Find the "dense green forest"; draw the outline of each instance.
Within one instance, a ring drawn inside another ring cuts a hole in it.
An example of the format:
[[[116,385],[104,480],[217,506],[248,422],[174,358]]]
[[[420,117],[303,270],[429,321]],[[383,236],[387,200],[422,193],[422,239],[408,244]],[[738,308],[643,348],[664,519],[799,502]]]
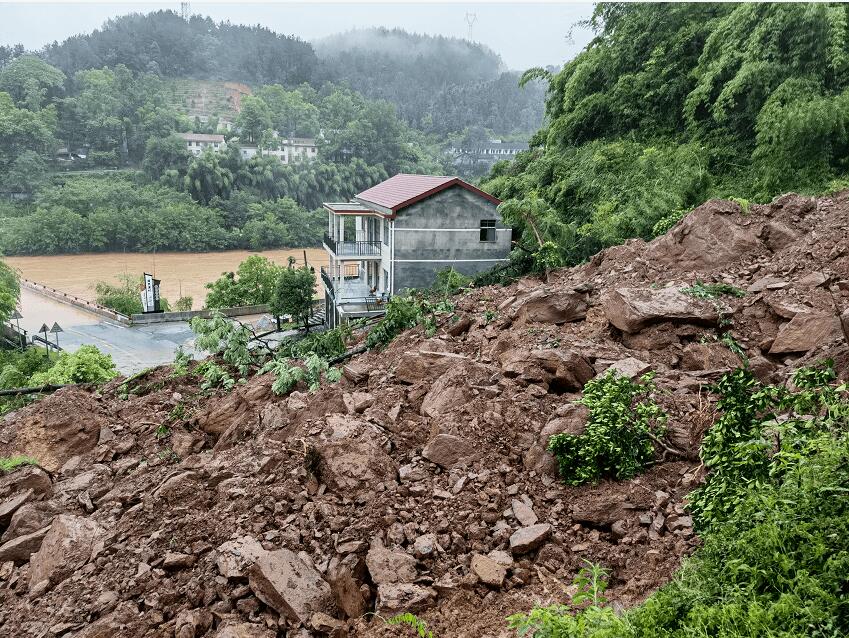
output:
[[[549,264],[578,262],[600,249],[632,237],[648,238],[706,199],[719,196],[761,201],[791,190],[812,194],[847,186],[849,136],[849,39],[847,35],[847,4],[597,4],[592,20],[597,36],[583,52],[552,77],[542,70],[529,71],[528,77],[547,77],[546,124],[532,139],[531,148],[512,164],[497,164],[483,186],[510,204],[504,205],[513,222],[529,228],[530,222],[558,247],[557,256],[542,250],[540,257]]]

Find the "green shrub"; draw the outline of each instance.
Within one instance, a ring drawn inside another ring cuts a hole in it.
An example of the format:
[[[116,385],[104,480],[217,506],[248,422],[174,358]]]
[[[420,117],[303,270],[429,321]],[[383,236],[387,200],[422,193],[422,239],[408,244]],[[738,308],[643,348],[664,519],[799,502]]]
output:
[[[739,298],[745,296],[746,292],[729,284],[721,283],[715,283],[707,284],[698,279],[693,286],[682,288],[680,292],[701,299],[715,299],[721,296],[726,295]]]
[[[193,298],[190,296],[182,296],[177,299],[174,306],[174,310],[177,312],[187,312],[192,310],[193,304]]]
[[[0,473],[10,472],[24,465],[38,465],[38,461],[30,456],[20,455],[9,457],[0,457]]]
[[[548,449],[557,458],[561,477],[567,484],[578,485],[608,477],[623,479],[631,478],[643,470],[654,460],[654,448],[652,438],[662,436],[667,416],[652,398],[655,390],[651,374],[643,376],[638,384],[627,378],[610,371],[603,376],[588,382],[579,402],[587,407],[590,412],[584,433],[579,435],[564,433],[555,435],[549,440]]]
[[[658,237],[665,234],[690,212],[686,209],[678,209],[663,217],[656,222],[652,228],[651,233],[652,237]]]
[[[431,287],[431,291],[439,295],[444,296],[454,295],[459,292],[464,288],[468,287],[472,280],[468,277],[458,272],[452,267],[437,271],[434,284]]]
[[[371,349],[384,347],[390,343],[398,334],[419,324],[422,319],[422,310],[421,305],[413,295],[391,297],[386,306],[386,312],[384,316],[372,329],[369,333],[365,344]]]
[[[611,609],[594,606],[581,610],[565,606],[540,608],[508,620],[524,636],[567,638],[762,638],[836,638],[849,635],[849,608],[846,601],[849,567],[849,393],[846,384],[836,384],[833,366],[829,363],[796,371],[793,381],[796,390],[759,384],[746,369],[726,374],[712,390],[719,393],[721,417],[705,437],[701,453],[708,472],[705,484],[690,495],[691,509],[701,533],[702,546],[683,565],[674,579],[642,604],[618,617]]]
[[[233,320],[227,318],[217,311],[213,311],[209,319],[194,317],[190,322],[190,326],[197,336],[195,344],[198,349],[221,355],[224,362],[238,369],[243,377],[248,375],[250,367],[257,363],[249,348],[252,335],[246,327]]]
[[[203,378],[201,385],[201,389],[206,391],[220,387],[228,391],[234,387],[236,381],[225,368],[217,364],[211,359],[207,359],[196,368],[195,372]]]
[[[107,381],[118,375],[111,355],[100,353],[96,347],[86,344],[73,353],[63,352],[59,355],[54,364],[46,371],[36,373],[30,378],[30,383],[35,386],[53,384],[91,383],[97,383]]]

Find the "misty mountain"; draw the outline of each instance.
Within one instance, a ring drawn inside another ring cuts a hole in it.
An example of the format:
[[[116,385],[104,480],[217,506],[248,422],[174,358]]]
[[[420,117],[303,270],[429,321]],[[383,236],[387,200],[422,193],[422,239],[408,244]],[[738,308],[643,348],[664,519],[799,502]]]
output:
[[[545,89],[541,84],[531,83],[524,90],[518,87],[519,73],[507,70],[499,55],[484,45],[456,38],[416,34],[397,29],[372,28],[355,30],[327,37],[313,43],[316,52],[324,65],[326,74],[369,97],[389,100],[397,105],[400,115],[412,125],[427,132],[445,134],[472,126],[481,126],[503,134],[536,130],[542,122]]]
[[[473,127],[489,129],[497,135],[528,135],[542,124],[545,87],[535,82],[522,89],[518,87],[519,72],[507,70],[499,55],[484,45],[456,38],[408,33],[402,30],[377,28],[350,31],[310,43],[293,36],[283,36],[263,27],[219,23],[197,14],[185,20],[169,9],[145,14],[134,13],[109,20],[99,29],[46,46],[38,55],[71,78],[80,70],[124,65],[133,72],[152,73],[160,77],[235,81],[258,87],[265,84],[280,84],[291,88],[306,82],[319,91],[327,82],[349,86],[370,99],[384,99],[394,104],[399,114],[410,126],[443,137]]]
[[[99,29],[89,34],[70,37],[61,43],[55,42],[41,52],[42,57],[70,77],[80,70],[124,65],[132,71],[154,73],[161,76],[214,80],[232,80],[256,85],[276,83],[291,85],[317,81],[316,74],[319,64],[311,45],[295,37],[280,35],[264,27],[217,23],[206,17],[195,15],[186,21],[172,11],[161,10],[147,14],[133,13],[109,20]]]

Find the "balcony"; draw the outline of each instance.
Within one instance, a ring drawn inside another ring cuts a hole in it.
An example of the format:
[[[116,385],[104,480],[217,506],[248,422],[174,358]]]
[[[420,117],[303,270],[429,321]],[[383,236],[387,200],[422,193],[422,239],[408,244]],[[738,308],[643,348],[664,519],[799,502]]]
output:
[[[339,257],[362,258],[377,258],[381,257],[381,242],[378,240],[368,240],[364,238],[360,239],[360,233],[357,233],[357,239],[352,241],[350,240],[335,240],[325,233],[324,238],[325,247]]]
[[[364,271],[356,264],[347,264],[343,266],[341,276],[335,276],[323,266],[320,271],[322,280],[336,307],[342,314],[350,317],[379,315],[385,312],[385,305],[391,297],[385,293],[379,293],[373,294],[366,280]]]

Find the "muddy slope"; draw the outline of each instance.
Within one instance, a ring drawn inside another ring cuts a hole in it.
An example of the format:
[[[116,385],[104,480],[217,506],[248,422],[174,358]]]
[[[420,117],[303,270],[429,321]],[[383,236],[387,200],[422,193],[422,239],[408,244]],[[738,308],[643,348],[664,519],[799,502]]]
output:
[[[457,312],[429,339],[418,328],[399,337],[387,350],[351,360],[340,383],[309,394],[302,388],[287,397],[272,396],[269,376],[254,377],[228,394],[203,395],[193,377],[173,379],[167,367],[156,370],[125,397],[116,381],[95,393],[68,388],[0,422],[0,457],[20,452],[37,455],[44,468],[23,468],[0,478],[0,636],[126,636],[227,637],[410,635],[365,615],[416,611],[439,636],[510,636],[503,618],[538,603],[565,602],[570,582],[585,558],[612,569],[609,599],[616,605],[633,605],[668,580],[697,542],[682,501],[699,479],[699,438],[715,417],[705,386],[741,360],[727,347],[733,338],[761,379],[781,383],[800,365],[829,356],[845,379],[849,358],[839,315],[849,296],[849,194],[815,200],[790,194],[744,212],[732,201],[708,201],[660,239],[609,248],[581,267],[554,272],[547,284],[530,278],[504,288],[480,288],[457,300]],[[611,366],[634,376],[653,369],[670,417],[669,432],[653,469],[634,480],[574,488],[561,485],[545,445],[550,434],[583,429],[587,412],[573,403],[585,383]],[[697,281],[729,283],[748,292],[740,298],[701,299],[679,292]]]

